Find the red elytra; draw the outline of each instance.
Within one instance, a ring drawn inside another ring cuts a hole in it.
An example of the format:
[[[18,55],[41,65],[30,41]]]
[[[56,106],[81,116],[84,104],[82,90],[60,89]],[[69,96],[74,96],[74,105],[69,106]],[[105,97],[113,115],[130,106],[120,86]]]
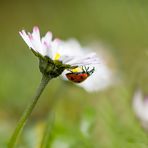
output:
[[[76,83],[80,83],[87,79],[89,76],[87,73],[80,73],[77,72],[73,73],[67,73],[66,76],[69,80]]]
[[[81,72],[74,72],[70,71],[72,72],[66,74],[66,77],[71,81],[76,83],[80,83],[87,79],[94,71],[94,67],[92,70],[88,71],[89,67],[88,68],[84,67],[83,69],[82,67],[83,71]]]

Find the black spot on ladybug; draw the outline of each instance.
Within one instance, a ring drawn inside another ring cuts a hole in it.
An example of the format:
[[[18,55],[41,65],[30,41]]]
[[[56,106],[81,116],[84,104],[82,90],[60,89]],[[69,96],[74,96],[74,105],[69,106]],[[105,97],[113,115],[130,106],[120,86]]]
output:
[[[72,77],[69,78],[72,80],[74,80],[74,78]]]

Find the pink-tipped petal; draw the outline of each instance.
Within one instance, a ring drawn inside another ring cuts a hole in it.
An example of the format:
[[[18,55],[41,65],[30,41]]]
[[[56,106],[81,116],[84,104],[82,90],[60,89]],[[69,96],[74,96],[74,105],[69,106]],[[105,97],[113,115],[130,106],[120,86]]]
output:
[[[38,27],[36,25],[33,29],[33,31],[32,35],[35,40],[40,41],[40,32]]]
[[[54,39],[53,43],[56,47],[57,46],[61,44],[61,40],[59,38],[55,38],[57,39]]]
[[[47,46],[51,46],[50,45],[52,41],[51,42],[52,38],[52,33],[51,32],[47,32],[45,36],[43,37],[41,42],[42,42],[43,45],[45,41],[47,45]]]
[[[54,38],[56,39],[53,41],[57,42],[61,42],[62,41],[58,38]]]
[[[29,48],[33,48],[33,47],[28,35],[26,34],[25,30],[20,31],[19,33],[23,39],[29,47]]]
[[[33,29],[33,32],[31,37],[30,35],[31,39],[30,37],[32,44],[36,50],[37,51],[41,54],[43,53],[43,46],[40,39],[40,32],[38,27],[36,25]]]
[[[39,27],[38,26],[34,26],[33,28],[33,32],[37,32],[38,34],[39,30]]]
[[[48,40],[52,40],[52,33],[48,31],[45,36]]]

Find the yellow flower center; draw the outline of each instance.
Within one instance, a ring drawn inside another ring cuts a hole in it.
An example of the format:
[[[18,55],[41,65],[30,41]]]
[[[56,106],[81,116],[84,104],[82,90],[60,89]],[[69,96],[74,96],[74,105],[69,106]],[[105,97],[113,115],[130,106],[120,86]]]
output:
[[[55,60],[60,60],[58,59],[62,56],[58,53],[56,53],[54,59]]]

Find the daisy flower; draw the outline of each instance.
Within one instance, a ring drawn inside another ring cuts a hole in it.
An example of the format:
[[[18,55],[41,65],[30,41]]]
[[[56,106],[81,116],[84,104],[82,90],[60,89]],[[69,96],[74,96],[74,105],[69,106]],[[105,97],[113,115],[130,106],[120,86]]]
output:
[[[40,36],[40,32],[38,27],[34,27],[32,33],[28,32],[27,34],[25,30],[23,30],[19,32],[21,36],[26,43],[32,51],[39,59],[39,67],[42,74],[42,78],[39,86],[36,93],[33,98],[31,102],[27,107],[20,119],[11,137],[9,142],[8,147],[15,147],[17,140],[23,129],[25,124],[27,121],[37,103],[40,96],[50,80],[53,78],[57,77],[62,74],[65,69],[71,70],[75,70],[87,65],[95,64],[99,63],[99,61],[96,54],[94,53],[87,54],[85,55],[81,55],[75,56],[75,51],[71,49],[68,50],[73,54],[69,55],[65,53],[63,48],[61,45],[61,41],[58,39],[52,39],[52,34],[51,32],[47,32],[45,36],[41,38]]]
[[[136,115],[139,120],[140,120],[143,127],[148,130],[148,96],[144,96],[141,90],[139,89],[137,89],[134,94],[133,101],[133,108]]]
[[[102,90],[115,83],[114,73],[113,70],[110,69],[106,63],[105,59],[102,53],[103,52],[98,52],[102,50],[98,50],[96,53],[98,58],[99,58],[99,64],[97,63],[93,63],[90,65],[88,65],[90,69],[95,69],[95,73],[89,77],[84,81],[82,83],[78,84],[77,85],[85,89],[86,91],[91,92],[95,91]],[[68,55],[71,56],[71,55],[76,56],[85,56],[87,54],[89,55],[93,50],[93,49],[85,47],[81,47],[81,46],[78,41],[74,39],[71,39],[64,42],[63,43],[63,52]],[[66,80],[67,80],[66,74],[69,72],[66,69],[62,75],[65,81]],[[81,69],[80,67],[75,70],[82,73],[82,67]],[[76,52],[73,52],[75,53],[70,52],[69,48],[70,49],[71,49]]]
[[[61,45],[61,41],[58,39],[52,39],[52,34],[51,32],[47,32],[45,36],[41,38],[39,28],[35,26],[32,33],[28,32],[27,34],[25,30],[23,30],[19,32],[21,36],[26,43],[36,56],[39,57],[40,63],[40,71],[46,75],[50,75],[51,78],[56,77],[60,75],[65,69],[72,69],[77,67],[82,66],[88,65],[95,64],[99,63],[99,61],[96,54],[95,53],[91,53],[84,56],[83,54],[83,56],[77,55],[79,56],[75,56],[75,51],[71,49],[69,49],[69,53],[70,52],[73,54],[69,55],[64,52],[64,50]]]

